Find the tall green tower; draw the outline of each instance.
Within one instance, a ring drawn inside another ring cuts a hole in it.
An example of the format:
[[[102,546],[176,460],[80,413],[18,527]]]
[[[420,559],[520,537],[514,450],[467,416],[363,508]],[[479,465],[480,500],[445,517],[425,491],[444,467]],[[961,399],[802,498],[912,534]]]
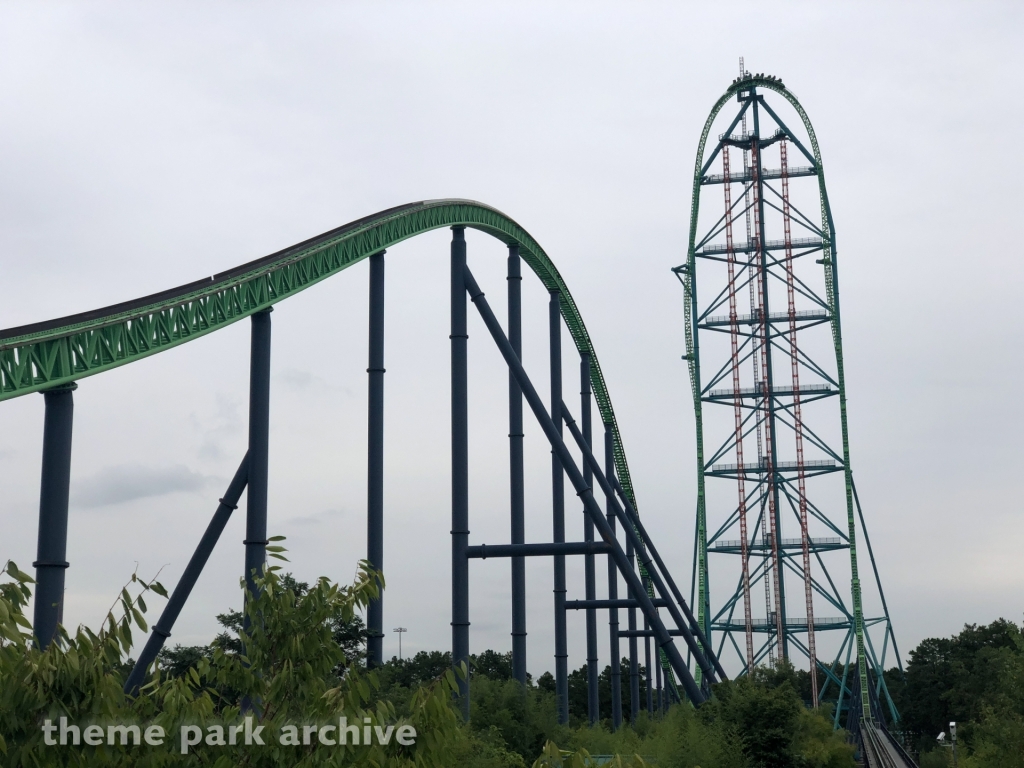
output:
[[[810,672],[810,705],[835,701],[835,720],[882,717],[894,724],[900,719],[881,674],[891,654],[901,664],[852,473],[842,344],[836,238],[817,137],[802,105],[778,78],[742,72],[712,108],[699,141],[694,172],[687,260],[673,270],[685,289],[686,353],[695,414],[698,476],[693,598],[703,630],[724,664],[731,656],[736,673],[786,660]],[[867,609],[864,602],[858,555],[867,551],[872,569]]]

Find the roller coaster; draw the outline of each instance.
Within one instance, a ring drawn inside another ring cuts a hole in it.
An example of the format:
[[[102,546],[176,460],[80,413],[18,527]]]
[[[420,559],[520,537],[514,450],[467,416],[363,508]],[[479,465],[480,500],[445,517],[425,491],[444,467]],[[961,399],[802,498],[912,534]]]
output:
[[[687,260],[674,270],[683,286],[687,355],[697,431],[697,490],[693,579],[687,601],[643,524],[608,387],[581,312],[553,261],[529,233],[506,214],[476,201],[451,199],[417,202],[382,211],[255,261],[170,290],[89,312],[0,331],[0,401],[40,392],[45,398],[34,630],[41,648],[52,642],[61,614],[65,588],[74,391],[78,381],[184,344],[249,317],[251,329],[248,448],[125,684],[131,694],[145,681],[221,534],[245,492],[245,593],[255,594],[267,555],[271,310],[287,298],[364,260],[369,260],[367,561],[384,569],[384,342],[385,252],[404,240],[441,228],[450,228],[452,664],[470,662],[469,567],[474,559],[506,558],[510,561],[513,677],[527,683],[525,562],[528,557],[552,557],[556,700],[560,722],[569,721],[567,611],[582,610],[586,616],[588,719],[593,724],[609,713],[614,728],[623,723],[623,685],[629,688],[629,718],[685,700],[698,707],[710,697],[735,652],[734,675],[790,658],[794,648],[809,661],[813,707],[830,700],[869,757],[893,740],[900,719],[881,675],[889,649],[900,660],[851,471],[841,339],[836,241],[817,138],[801,105],[776,77],[743,73],[714,105],[698,144]],[[469,543],[468,352],[470,302],[509,369],[509,544]],[[551,452],[552,541],[528,544],[524,532],[524,401],[544,433]],[[546,401],[522,364],[521,262],[525,262],[549,294],[550,369]],[[496,238],[507,246],[506,321],[503,326],[467,263],[467,229]],[[598,612],[607,612],[613,711],[601,714],[598,699]],[[567,329],[579,359],[582,399],[572,408],[563,397],[562,330]],[[868,548],[880,611],[865,619],[858,567],[858,533]],[[367,612],[367,664],[383,664],[383,593]],[[582,599],[567,600],[566,557],[583,557],[586,591]],[[582,510],[582,540],[566,536],[566,479]],[[780,96],[798,114],[804,134],[793,133],[764,95]],[[804,616],[794,617],[787,604],[786,576],[802,582]],[[828,555],[848,552],[849,590],[826,568]],[[707,140],[724,106],[735,98],[740,109],[714,144]],[[844,636],[827,664],[815,635],[830,629]],[[459,678],[459,706],[469,715],[470,677]],[[647,702],[640,698],[640,645],[646,649]],[[725,197],[722,215],[701,202],[712,191]],[[605,595],[598,597],[598,558],[607,574]],[[799,178],[817,181],[809,192],[789,191]],[[766,150],[776,146],[779,168],[765,167]],[[831,348],[809,337],[829,328]],[[755,610],[754,590],[764,590],[764,613]],[[826,618],[814,610],[823,603],[842,615]],[[806,165],[788,166],[789,144]],[[621,669],[621,640],[628,644],[628,670]],[[710,567],[710,555],[722,555],[725,567]],[[785,538],[783,528],[795,525],[800,536]],[[601,423],[595,444],[593,404]],[[749,297],[749,311],[740,311],[739,296]],[[881,630],[881,649],[871,636],[872,627]]]

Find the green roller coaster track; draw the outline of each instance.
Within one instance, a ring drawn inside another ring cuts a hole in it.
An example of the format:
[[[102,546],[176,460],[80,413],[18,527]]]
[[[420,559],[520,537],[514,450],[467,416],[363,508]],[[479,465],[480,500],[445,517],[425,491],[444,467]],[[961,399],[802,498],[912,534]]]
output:
[[[532,236],[516,222],[494,208],[470,200],[446,199],[407,204],[363,218],[274,254],[196,282],[136,300],[77,315],[0,331],[0,401],[52,388],[145,358],[201,337],[265,309],[397,243],[432,230],[460,225],[484,232],[507,244],[519,244],[521,255],[548,290],[560,292],[562,313],[579,353],[590,353],[594,394],[604,423],[613,425],[615,465],[623,488],[635,507],[636,503],[621,437],[600,363],[578,308],[556,266]]]
[[[696,239],[705,147],[713,123],[724,105],[741,92],[757,86],[775,91],[789,102],[801,119],[810,141],[819,189],[823,249],[822,260],[837,369],[845,482],[847,520],[852,574],[851,589],[862,711],[870,718],[870,685],[867,671],[864,623],[856,545],[855,504],[849,445],[845,380],[840,318],[836,249],[833,221],[829,205],[820,150],[814,129],[804,109],[797,99],[777,78],[747,75],[736,80],[714,105],[705,123],[697,149],[691,202],[690,225],[686,268],[680,275],[686,291],[685,316],[686,355],[692,391],[697,431],[697,457],[698,479],[697,520],[698,621],[707,621],[711,609],[706,578],[707,546],[704,451],[703,446],[703,417],[700,384],[699,358],[694,320],[696,313]]]

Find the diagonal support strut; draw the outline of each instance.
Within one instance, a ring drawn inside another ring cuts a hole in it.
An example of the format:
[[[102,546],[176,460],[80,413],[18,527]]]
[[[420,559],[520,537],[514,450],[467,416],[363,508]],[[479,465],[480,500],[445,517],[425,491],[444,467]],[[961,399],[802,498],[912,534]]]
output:
[[[615,538],[609,524],[595,501],[592,490],[585,482],[581,473],[535,389],[467,265],[464,270],[465,288],[509,367],[562,466],[602,539],[612,547],[611,554],[620,572],[630,587],[653,631],[658,645],[664,650],[675,673],[682,681],[688,697],[695,704],[700,705],[707,698],[697,685],[686,664],[635,571],[630,566],[629,559]]]
[[[621,522],[627,536],[632,542],[634,551],[650,577],[655,588],[660,594],[687,643],[689,649],[706,675],[714,682],[716,675],[720,679],[728,679],[700,627],[649,539],[629,501],[623,496],[623,501],[627,504],[628,514],[614,497],[613,486],[602,473],[599,464],[586,444],[576,424],[563,402],[563,418],[599,485],[612,499],[612,509]],[[685,615],[685,619],[671,599],[669,589]],[[617,481],[612,481],[620,490]]]
[[[153,626],[150,636],[125,684],[124,691],[133,696],[138,690],[149,667],[156,658],[170,634],[175,622],[197,581],[232,513],[236,509],[240,497],[248,482],[248,451],[236,472],[228,488],[186,568],[171,595],[158,621]]]

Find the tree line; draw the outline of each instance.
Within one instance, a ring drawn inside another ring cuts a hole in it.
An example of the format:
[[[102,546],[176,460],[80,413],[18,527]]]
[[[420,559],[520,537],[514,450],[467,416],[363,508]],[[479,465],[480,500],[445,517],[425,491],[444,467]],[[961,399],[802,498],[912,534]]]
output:
[[[456,672],[472,676],[471,719],[466,724],[453,704],[456,681],[449,652],[424,651],[368,671],[365,665],[365,628],[359,615],[380,588],[380,577],[364,567],[353,585],[342,586],[323,578],[310,585],[269,567],[258,596],[243,612],[229,610],[218,617],[222,630],[209,645],[165,648],[137,696],[126,695],[122,689],[133,664],[129,651],[148,633],[146,600],[167,596],[161,584],[131,577],[100,628],[59,629],[57,639],[44,651],[36,647],[27,615],[33,580],[9,562],[0,585],[0,762],[6,766],[310,766],[361,765],[487,768],[610,765],[684,768],[854,768],[856,751],[845,732],[832,730],[833,702],[825,702],[817,712],[807,707],[809,676],[784,663],[715,686],[712,700],[697,710],[685,703],[650,717],[644,710],[637,719],[614,732],[607,718],[594,728],[586,723],[586,667],[570,674],[570,724],[557,723],[553,680],[548,672],[522,686],[512,678],[511,654],[490,649],[472,657],[468,668]],[[1024,768],[1024,640],[1019,626],[1001,619],[987,626],[968,626],[956,637],[927,639],[912,651],[904,674],[892,669],[885,676],[902,717],[896,727],[927,768],[946,766],[951,756],[934,738],[952,720],[959,722],[959,765],[969,768]],[[147,748],[113,738],[73,747],[52,744],[55,724],[64,722],[81,730],[130,732],[134,724],[172,735],[185,723],[189,729],[187,755],[177,745]],[[311,722],[335,734],[346,727],[358,736],[360,723],[381,738],[345,743],[296,735]],[[224,742],[224,732],[245,731],[294,734],[258,747]],[[598,679],[602,712],[611,711],[611,668],[606,666]],[[420,734],[415,743],[389,739],[396,732]],[[628,684],[623,684],[623,712],[629,713]]]
[[[904,674],[895,669],[886,671],[886,682],[901,716],[900,728],[909,745],[920,754],[921,768],[938,768],[952,765],[951,748],[939,744],[936,737],[942,732],[948,734],[950,721],[958,722],[958,765],[967,768],[1024,768],[1024,640],[1021,627],[1006,619],[999,619],[988,625],[966,625],[959,634],[946,638],[927,638],[911,651]]]

